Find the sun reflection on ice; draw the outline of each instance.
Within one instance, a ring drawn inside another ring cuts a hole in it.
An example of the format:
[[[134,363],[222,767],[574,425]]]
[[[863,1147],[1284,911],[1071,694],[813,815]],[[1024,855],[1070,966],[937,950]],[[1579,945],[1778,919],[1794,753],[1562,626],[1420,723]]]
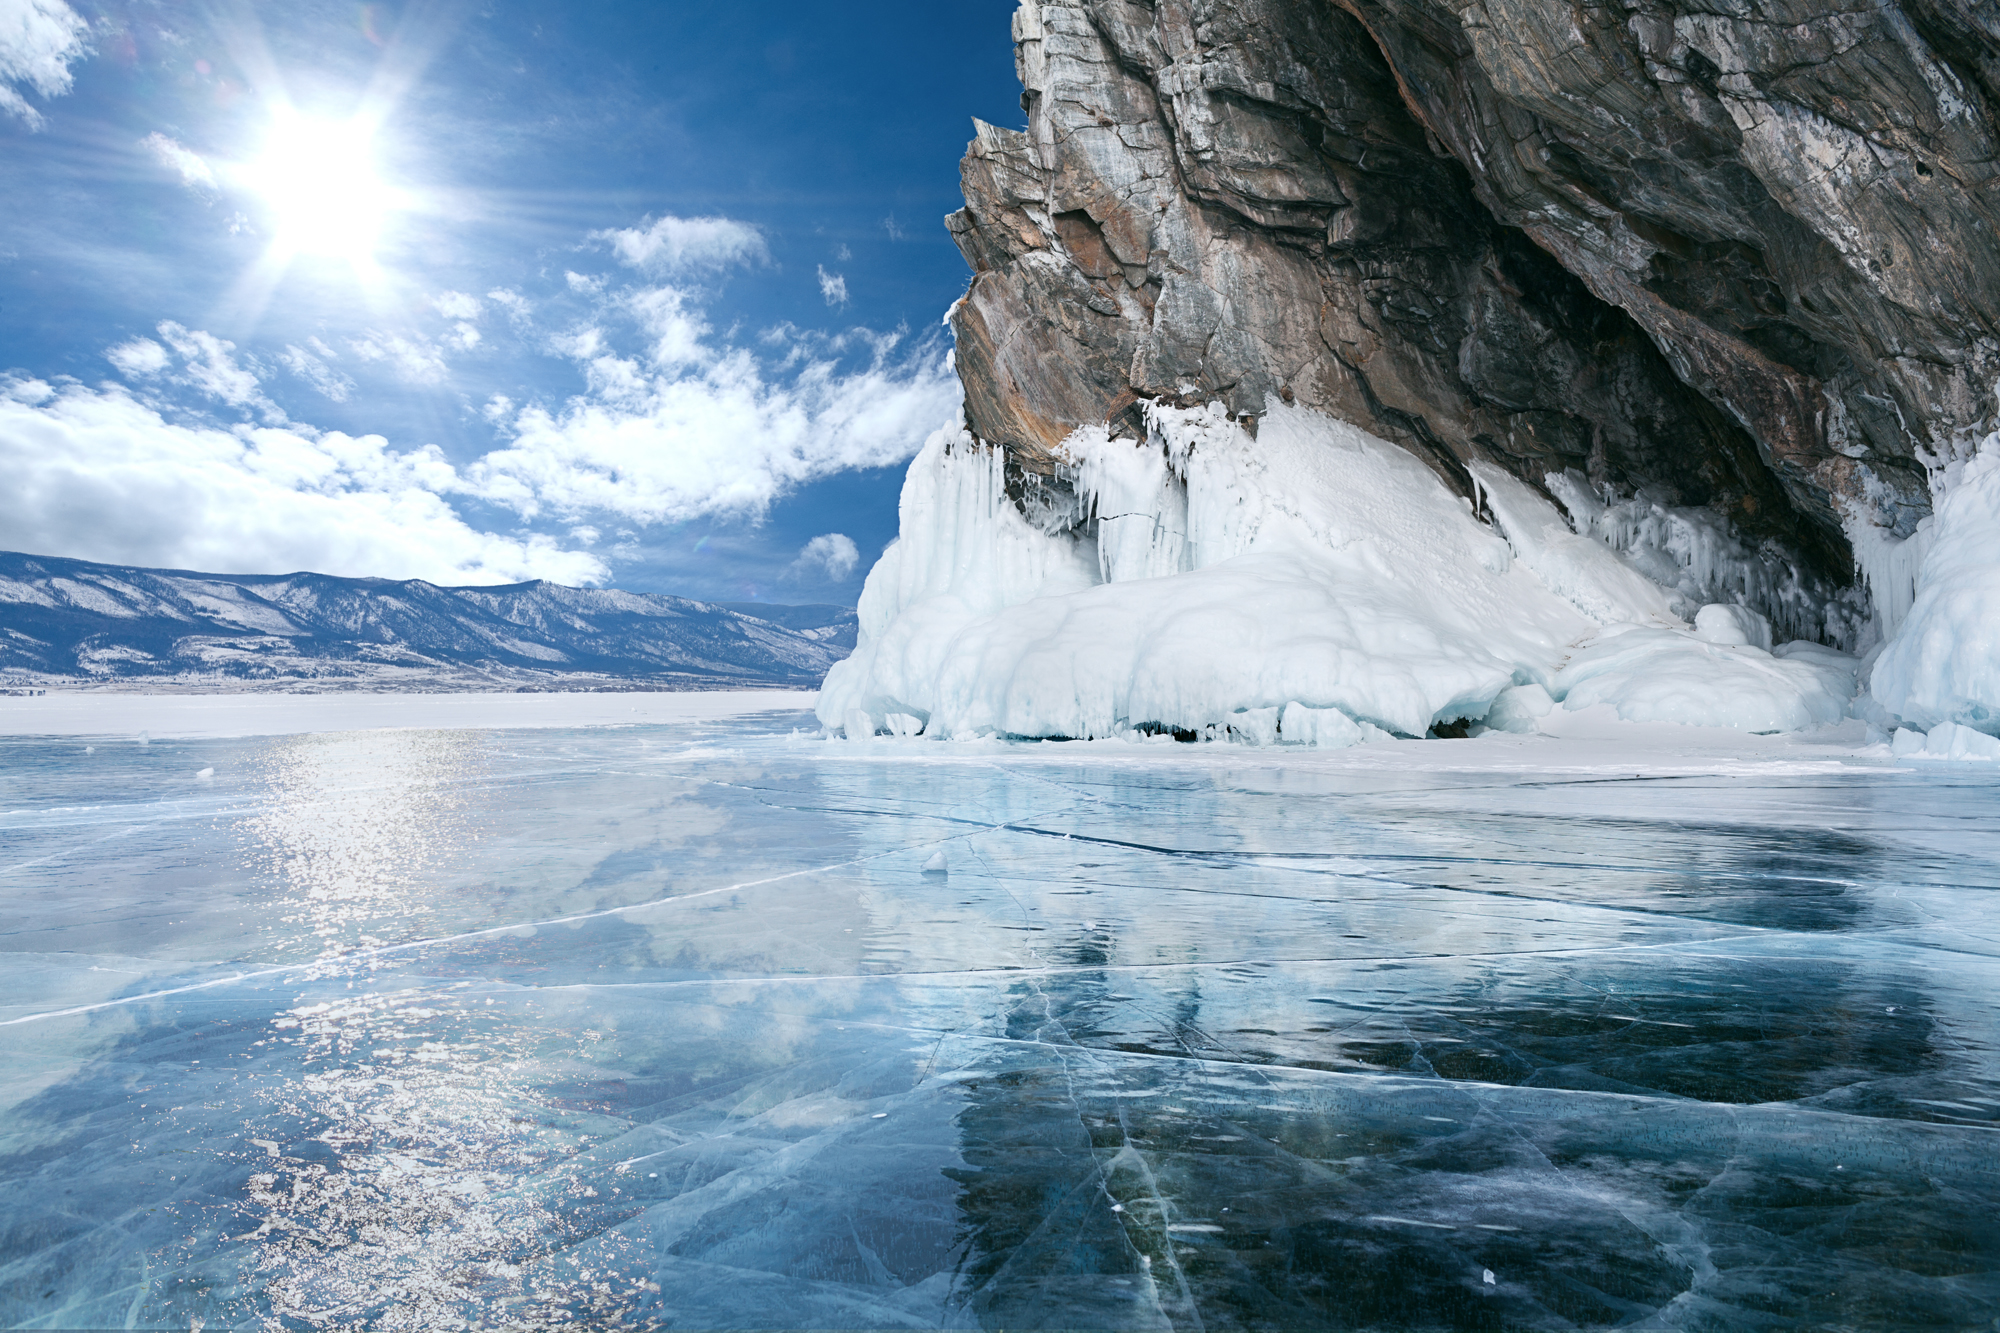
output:
[[[288,1074],[270,1081],[242,1129],[243,1161],[250,1167],[228,1227],[258,1274],[259,1312],[271,1326],[424,1329],[490,1321],[535,1328],[582,1319],[604,1327],[650,1290],[641,1278],[607,1280],[622,1240],[602,1234],[626,1202],[590,1183],[602,1173],[576,1114],[543,1092],[550,1072],[575,1057],[592,1034],[553,1035],[533,1002],[515,993],[468,995],[473,983],[420,981],[386,993],[360,992],[282,1009],[252,1052]],[[280,953],[316,961],[302,977],[364,984],[410,962],[407,952],[375,957],[372,951],[485,925],[493,904],[468,892],[467,871],[493,832],[479,814],[491,738],[477,732],[376,731],[283,738],[256,761],[267,786],[259,812],[245,822],[251,868],[274,883],[268,926]]]
[[[257,1241],[255,1265],[272,1325],[427,1329],[485,1322],[504,1311],[504,1324],[537,1328],[585,1317],[598,1328],[652,1289],[642,1278],[605,1281],[624,1241],[613,1236],[576,1248],[603,1229],[597,1210],[613,1206],[585,1178],[597,1170],[562,1110],[525,1084],[517,1071],[548,1054],[545,1034],[509,1007],[491,1008],[464,994],[464,986],[414,991],[299,1006],[278,1017],[272,1042],[291,1045],[305,1072],[270,1095],[269,1111],[245,1134],[269,1159],[246,1180],[240,1239]]]
[[[286,936],[280,948],[309,950],[312,956],[331,959],[362,949],[401,942],[430,933],[438,920],[443,877],[479,837],[464,788],[484,773],[479,733],[431,731],[378,731],[295,737],[276,743],[259,763],[269,787],[267,804],[245,827],[256,843],[252,864],[281,883],[270,931]]]

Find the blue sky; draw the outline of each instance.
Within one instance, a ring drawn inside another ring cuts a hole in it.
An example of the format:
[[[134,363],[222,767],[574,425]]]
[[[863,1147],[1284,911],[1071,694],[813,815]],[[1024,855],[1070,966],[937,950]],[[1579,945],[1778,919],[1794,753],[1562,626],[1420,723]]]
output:
[[[1020,123],[1009,33],[1012,0],[870,4],[216,4],[0,0],[0,475],[0,547],[101,560],[241,572],[321,571],[479,583],[539,577],[722,599],[849,601],[894,528],[902,464],[958,404],[941,317],[969,276],[943,228],[971,118]]]

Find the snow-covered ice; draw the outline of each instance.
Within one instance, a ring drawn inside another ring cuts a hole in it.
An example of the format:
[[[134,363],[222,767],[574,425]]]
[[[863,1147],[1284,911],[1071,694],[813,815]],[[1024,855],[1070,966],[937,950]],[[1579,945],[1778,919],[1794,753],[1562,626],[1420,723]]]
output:
[[[1996,765],[1902,762],[1856,722],[1773,737],[1618,719],[1512,686],[1499,697],[1532,730],[1453,740],[1262,746],[1138,737],[1071,743],[820,738],[804,712],[574,729],[403,728],[193,739],[156,720],[151,735],[0,737],[0,854],[8,961],[0,976],[0,1325],[28,1327],[1380,1327],[1985,1327],[2000,1311],[2000,1209]]]

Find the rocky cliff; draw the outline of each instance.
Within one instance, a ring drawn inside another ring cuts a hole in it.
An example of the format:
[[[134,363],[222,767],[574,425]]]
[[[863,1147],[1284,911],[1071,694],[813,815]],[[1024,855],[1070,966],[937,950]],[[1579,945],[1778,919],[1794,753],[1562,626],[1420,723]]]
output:
[[[2000,357],[1995,108],[2000,91],[2000,10],[1988,0],[1627,0],[1614,4],[1521,0],[1027,0],[1013,26],[1027,130],[980,126],[962,166],[966,207],[947,221],[976,276],[952,317],[971,433],[1005,450],[1008,493],[1045,531],[1089,525],[1059,445],[1083,424],[1143,436],[1142,402],[1221,402],[1248,433],[1274,401],[1316,407],[1408,448],[1477,506],[1476,464],[1492,463],[1535,487],[1706,514],[1804,599],[1764,609],[1802,634],[1853,647],[1866,633],[1854,558],[1906,538],[1930,509],[1925,467],[1987,428]]]

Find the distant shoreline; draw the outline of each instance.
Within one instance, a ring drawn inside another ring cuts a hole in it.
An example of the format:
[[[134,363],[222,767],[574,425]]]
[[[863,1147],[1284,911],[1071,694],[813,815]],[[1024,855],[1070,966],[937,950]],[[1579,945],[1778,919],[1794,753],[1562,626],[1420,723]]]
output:
[[[810,712],[818,692],[784,688],[676,690],[378,692],[374,691],[161,693],[106,689],[59,692],[52,687],[50,693],[34,697],[0,695],[0,737],[87,737],[132,743],[155,739],[240,737],[387,729],[481,730],[627,726],[714,721],[763,713]]]
[[[369,679],[292,677],[262,680],[162,677],[114,677],[102,679],[64,677],[12,680],[0,676],[0,698],[46,695],[106,694],[172,697],[191,696],[446,695],[694,693],[775,690],[814,694],[818,684],[786,684],[754,679],[667,678],[663,679],[578,676],[526,681],[477,678],[378,681]]]

